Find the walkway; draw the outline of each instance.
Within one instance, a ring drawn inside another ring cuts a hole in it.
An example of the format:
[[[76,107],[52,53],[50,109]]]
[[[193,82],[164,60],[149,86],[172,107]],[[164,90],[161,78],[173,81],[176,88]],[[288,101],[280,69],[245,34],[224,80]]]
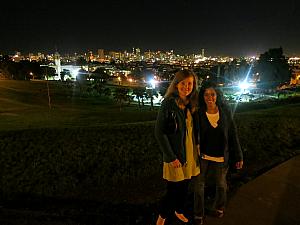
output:
[[[300,155],[295,157],[274,168],[239,188],[235,195],[231,198],[226,209],[225,216],[221,219],[217,218],[207,217],[205,224],[210,225],[300,225]]]

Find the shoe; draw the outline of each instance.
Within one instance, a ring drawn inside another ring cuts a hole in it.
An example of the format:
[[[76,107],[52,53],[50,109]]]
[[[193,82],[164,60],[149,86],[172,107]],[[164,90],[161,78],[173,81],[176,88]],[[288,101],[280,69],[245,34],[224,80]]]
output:
[[[156,222],[156,225],[164,225],[165,223],[165,219],[163,218],[159,215],[159,216]]]
[[[224,215],[224,210],[223,209],[219,209],[215,211],[215,216],[219,218],[222,218]]]
[[[204,224],[204,220],[203,217],[198,217],[194,219],[194,225],[203,225]]]
[[[175,211],[175,214],[178,219],[185,223],[189,222],[188,221],[188,219],[182,214],[180,214]]]

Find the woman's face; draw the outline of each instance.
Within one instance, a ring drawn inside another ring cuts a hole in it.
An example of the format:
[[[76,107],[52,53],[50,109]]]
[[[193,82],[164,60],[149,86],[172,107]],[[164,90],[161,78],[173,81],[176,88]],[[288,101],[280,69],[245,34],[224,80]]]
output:
[[[209,88],[205,90],[204,95],[204,100],[206,104],[207,107],[215,107],[216,105],[217,95],[216,91],[212,88]]]
[[[182,98],[186,98],[193,90],[193,85],[194,79],[191,75],[191,77],[189,77],[181,81],[176,85],[177,89],[178,89],[179,95]]]

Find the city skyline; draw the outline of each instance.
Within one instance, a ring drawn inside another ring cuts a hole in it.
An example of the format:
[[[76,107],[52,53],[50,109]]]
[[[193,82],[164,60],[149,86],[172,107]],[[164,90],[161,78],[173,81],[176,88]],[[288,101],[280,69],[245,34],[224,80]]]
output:
[[[242,56],[253,56],[261,54],[269,49],[282,47],[286,56],[294,56],[300,55],[299,37],[300,33],[300,17],[299,3],[295,0],[288,0],[281,3],[255,0],[250,2],[230,1],[208,1],[202,2],[191,0],[161,1],[134,1],[128,2],[117,0],[110,1],[90,1],[84,4],[67,1],[38,2],[27,1],[7,2],[3,3],[3,11],[0,16],[1,33],[0,38],[0,52],[11,53],[15,51],[26,52],[45,52],[49,53],[57,51],[63,54],[101,49],[117,51],[131,50],[133,48],[140,48],[142,52],[149,50],[154,51],[159,50],[166,51],[173,50],[176,54],[201,54],[201,49],[205,49],[207,55],[225,55],[237,57]]]

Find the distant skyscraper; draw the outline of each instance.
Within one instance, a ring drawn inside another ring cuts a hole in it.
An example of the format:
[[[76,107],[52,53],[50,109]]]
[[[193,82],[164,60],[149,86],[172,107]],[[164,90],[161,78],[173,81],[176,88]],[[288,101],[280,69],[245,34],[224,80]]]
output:
[[[142,59],[140,58],[141,56],[141,50],[138,48],[136,48],[136,53],[135,58],[138,60]]]
[[[104,60],[105,59],[104,50],[105,49],[98,49],[98,57],[100,61]]]
[[[39,52],[37,56],[39,61],[40,60],[41,60],[45,59],[45,55],[44,54]]]
[[[205,56],[205,51],[203,47],[202,50],[201,55],[203,59]]]
[[[109,55],[110,57],[115,60],[118,59],[119,61],[122,57],[122,53],[121,52],[111,51],[110,50]]]
[[[138,55],[139,56],[141,52],[141,51],[138,47],[136,50],[136,55]]]
[[[94,56],[92,51],[89,51],[87,55],[88,56],[88,60],[91,61],[95,60],[94,59]]]

